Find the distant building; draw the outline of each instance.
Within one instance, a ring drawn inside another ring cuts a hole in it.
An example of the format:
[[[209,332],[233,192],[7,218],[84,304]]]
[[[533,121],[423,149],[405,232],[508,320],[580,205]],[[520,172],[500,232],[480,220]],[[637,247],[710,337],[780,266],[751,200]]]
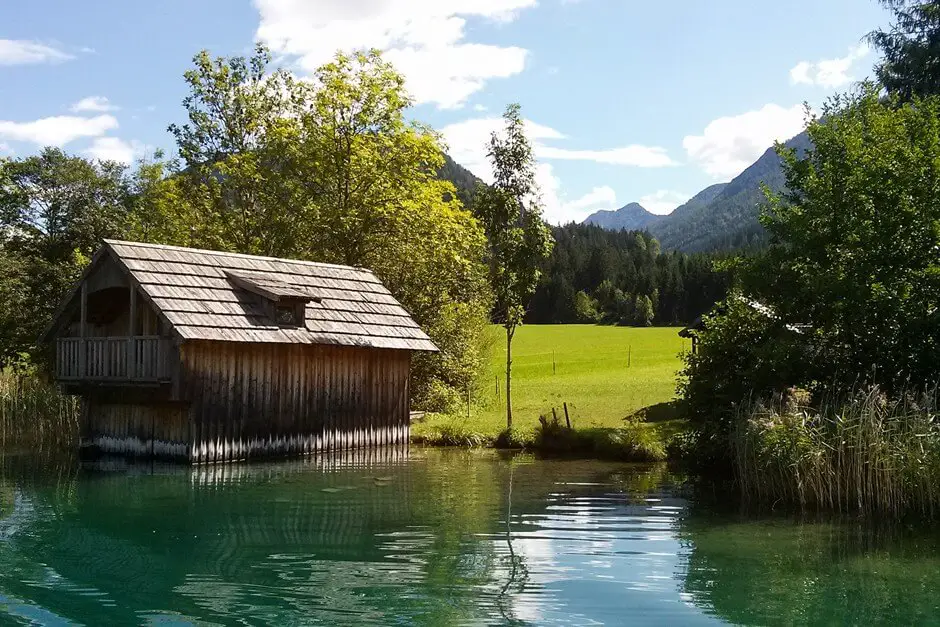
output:
[[[704,314],[697,317],[690,325],[679,331],[678,335],[683,338],[689,338],[691,341],[691,351],[694,355],[698,350],[698,332],[705,328],[705,323]],[[742,296],[738,296],[738,298],[757,312],[767,317],[771,318],[776,315],[772,308],[758,301],[746,298]],[[798,324],[787,324],[783,327],[794,333],[801,334],[810,329],[811,325],[800,323]],[[723,307],[719,304],[715,309],[719,313],[723,311]]]
[[[227,461],[407,442],[409,431],[409,372],[412,351],[437,351],[433,343],[371,271],[360,268],[130,242],[106,241],[56,314],[43,340],[56,342],[55,377],[67,392],[83,397],[82,447],[108,453],[177,458],[194,462]]]

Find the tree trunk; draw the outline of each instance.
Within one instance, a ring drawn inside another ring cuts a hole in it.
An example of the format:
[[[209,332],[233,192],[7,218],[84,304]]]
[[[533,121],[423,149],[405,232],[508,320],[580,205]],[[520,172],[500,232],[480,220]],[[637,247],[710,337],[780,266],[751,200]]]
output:
[[[506,373],[506,397],[507,419],[507,430],[512,430],[512,416],[511,393],[511,366],[512,362],[511,353],[511,346],[513,335],[513,330],[507,327],[507,350]]]

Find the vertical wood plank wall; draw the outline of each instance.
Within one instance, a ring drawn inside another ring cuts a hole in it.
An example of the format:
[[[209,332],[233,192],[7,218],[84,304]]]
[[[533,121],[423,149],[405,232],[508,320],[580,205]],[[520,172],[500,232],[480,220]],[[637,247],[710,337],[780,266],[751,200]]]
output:
[[[337,451],[407,442],[409,433],[409,352],[401,351],[317,345],[222,342],[186,342],[181,347],[181,396],[190,401],[189,457],[194,463],[309,454],[324,451]]]
[[[161,402],[132,404],[104,402],[93,396],[84,399],[81,446],[104,453],[141,457],[177,458],[183,460],[188,459],[188,447],[189,421],[188,408],[184,404]]]

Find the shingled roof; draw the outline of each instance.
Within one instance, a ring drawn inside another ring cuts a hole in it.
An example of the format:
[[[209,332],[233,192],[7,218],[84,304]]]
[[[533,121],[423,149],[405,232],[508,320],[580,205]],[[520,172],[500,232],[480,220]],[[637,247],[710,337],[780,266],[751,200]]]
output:
[[[345,266],[106,239],[105,245],[139,285],[146,297],[184,340],[324,344],[425,351],[438,350],[430,339],[370,270]],[[296,327],[277,326],[259,303],[257,296],[244,287],[247,282],[266,292],[275,300],[279,297],[305,301],[305,325]]]

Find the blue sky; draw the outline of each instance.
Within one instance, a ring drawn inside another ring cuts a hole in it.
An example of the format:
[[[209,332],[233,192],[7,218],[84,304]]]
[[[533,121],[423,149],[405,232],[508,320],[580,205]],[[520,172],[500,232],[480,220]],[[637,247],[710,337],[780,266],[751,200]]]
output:
[[[0,3],[0,154],[24,156],[49,143],[86,156],[132,161],[157,148],[173,150],[167,124],[182,121],[183,74],[195,52],[205,48],[218,55],[246,54],[258,39],[274,49],[280,64],[299,74],[309,73],[339,48],[378,47],[398,66],[417,102],[412,116],[441,130],[453,157],[486,179],[484,144],[507,102],[521,103],[539,161],[538,174],[548,217],[555,222],[579,219],[597,209],[611,209],[634,200],[661,214],[711,183],[730,180],[778,138],[786,139],[801,130],[803,101],[817,107],[829,96],[870,75],[876,55],[864,47],[864,34],[889,22],[876,0],[792,0],[786,3],[761,0],[678,0],[654,3],[629,0],[166,0],[145,3],[110,0],[87,2],[33,0]]]

